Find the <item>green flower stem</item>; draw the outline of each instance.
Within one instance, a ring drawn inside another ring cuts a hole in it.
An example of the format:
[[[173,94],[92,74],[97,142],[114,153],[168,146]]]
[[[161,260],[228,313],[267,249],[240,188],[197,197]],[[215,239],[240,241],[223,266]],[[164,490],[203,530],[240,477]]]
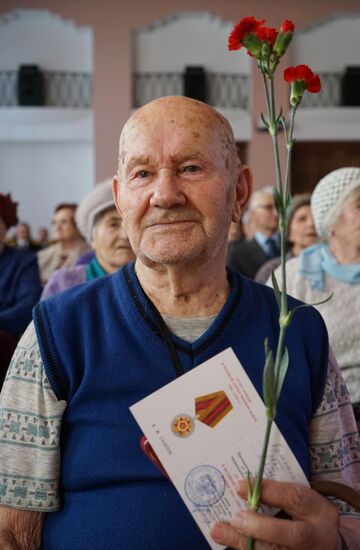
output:
[[[272,420],[268,419],[266,426],[266,430],[264,438],[260,461],[259,468],[256,478],[251,500],[249,504],[250,509],[257,512],[260,506],[261,498],[261,488],[266,459],[268,446],[269,442],[272,425]],[[247,543],[246,550],[254,550],[255,546],[255,539],[251,538],[247,538]]]
[[[266,74],[262,72],[264,84],[266,101],[268,109],[269,129],[272,138],[274,149],[277,188],[281,196],[281,207],[278,213],[279,217],[281,258],[281,273],[282,279],[280,287],[281,293],[279,319],[280,331],[278,340],[274,367],[276,396],[278,396],[278,391],[280,375],[280,367],[285,348],[285,340],[286,330],[289,324],[289,319],[286,288],[286,268],[285,264],[286,244],[287,210],[289,191],[289,183],[291,164],[291,156],[293,144],[293,135],[294,121],[296,110],[296,106],[292,108],[291,119],[289,131],[286,135],[286,144],[288,151],[286,167],[285,186],[285,190],[283,189],[280,166],[278,143],[278,135],[277,122],[275,112],[275,105],[274,86],[273,79],[269,77],[270,87],[268,87]],[[256,477],[255,484],[249,500],[249,505],[250,509],[256,512],[259,508],[261,503],[261,489],[272,425],[276,415],[276,403],[272,410],[267,412],[268,416],[263,444],[258,471]],[[247,538],[247,550],[254,550],[255,546],[255,539]]]
[[[269,129],[272,139],[274,148],[274,152],[276,172],[276,180],[278,191],[282,194],[282,179],[281,175],[279,155],[278,144],[278,133],[276,116],[275,109],[275,104],[274,83],[273,78],[270,78],[270,100],[269,125]]]
[[[249,508],[257,513],[261,503],[261,491],[262,483],[270,437],[272,425],[276,415],[276,407],[271,417],[267,419],[266,429],[261,453],[260,462],[254,486],[249,504]],[[276,354],[275,363],[276,391],[277,390],[279,377],[280,366],[280,362],[284,352],[285,344],[285,335],[287,327],[286,323],[283,327],[281,325]],[[255,546],[255,539],[249,537],[247,540],[246,550],[254,550]],[[281,317],[281,311],[280,313],[280,319]]]
[[[266,74],[262,70],[260,66],[261,73],[263,78],[264,89],[266,101],[267,108],[269,120],[270,120],[270,114],[271,110],[270,101],[269,92]]]
[[[291,161],[293,145],[293,134],[295,117],[297,106],[292,106],[291,113],[290,126],[286,141],[287,153],[287,157],[285,179],[285,188],[283,196],[283,220],[280,219],[281,254],[281,277],[282,279],[280,289],[281,287],[281,314],[287,315],[288,311],[287,312],[286,283],[286,262],[285,258],[286,254],[286,241],[287,219],[287,211],[289,191],[289,186],[291,166]]]
[[[280,330],[275,361],[275,381],[276,393],[278,396],[278,389],[280,369],[280,363],[284,352],[285,346],[285,338],[286,330],[288,325],[286,321],[282,326],[280,322]],[[273,417],[271,420],[274,420],[276,416],[276,405]],[[280,312],[280,319],[285,315],[281,310]],[[287,309],[287,300],[286,302],[286,311]],[[287,319],[287,313],[285,319],[283,320]]]

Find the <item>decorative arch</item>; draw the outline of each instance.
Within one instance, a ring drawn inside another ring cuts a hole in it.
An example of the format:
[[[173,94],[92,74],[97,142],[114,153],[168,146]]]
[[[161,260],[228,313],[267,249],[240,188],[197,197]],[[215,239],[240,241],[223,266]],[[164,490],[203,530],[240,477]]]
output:
[[[64,19],[60,16],[45,10],[17,10],[6,13],[0,18],[0,70],[15,70],[21,64],[38,64],[46,70],[92,72],[92,31],[90,27],[79,27],[73,21]]]
[[[214,72],[250,74],[250,59],[244,52],[239,52],[235,55],[230,55],[227,49],[228,36],[234,23],[226,21],[208,12],[194,11],[185,11],[176,13],[144,27],[133,30],[134,71],[147,72],[172,71],[182,71],[187,65],[201,65]]]

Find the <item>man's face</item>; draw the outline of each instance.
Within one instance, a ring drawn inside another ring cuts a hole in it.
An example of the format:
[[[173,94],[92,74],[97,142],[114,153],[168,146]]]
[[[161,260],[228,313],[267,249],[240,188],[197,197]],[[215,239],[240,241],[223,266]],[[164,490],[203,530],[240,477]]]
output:
[[[48,232],[46,228],[39,228],[38,233],[38,241],[41,242],[46,241],[48,237]]]
[[[275,207],[273,198],[271,194],[267,193],[262,193],[264,194],[260,194],[258,200],[254,206],[251,211],[251,220],[254,226],[255,231],[257,231],[271,234],[277,231],[278,227],[278,218]]]
[[[234,213],[236,198],[236,183],[239,169],[234,160],[229,158],[229,144],[226,139],[226,132],[210,109],[197,107],[182,100],[166,101],[151,107],[128,128],[121,144],[119,164],[119,203],[127,233],[134,252],[146,265],[186,263],[198,259],[205,260],[216,256],[221,248],[226,247],[228,229]]]
[[[74,213],[73,209],[69,208],[62,208],[54,214],[52,225],[52,237],[55,241],[64,242],[76,240],[79,236],[79,235],[74,219]]]
[[[118,212],[114,208],[105,212],[97,222],[94,231],[94,236],[91,244],[96,254],[98,260],[104,269],[109,273],[113,272],[125,264],[135,259],[127,237],[123,227],[122,220]]]
[[[26,224],[19,224],[17,227],[16,232],[17,238],[20,240],[29,240],[30,238],[30,230],[28,225]]]

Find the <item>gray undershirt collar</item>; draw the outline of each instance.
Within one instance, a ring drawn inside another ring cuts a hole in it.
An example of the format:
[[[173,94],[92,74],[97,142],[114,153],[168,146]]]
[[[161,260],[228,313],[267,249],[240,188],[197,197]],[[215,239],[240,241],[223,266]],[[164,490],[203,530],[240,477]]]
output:
[[[166,315],[162,315],[165,323],[171,333],[184,340],[191,343],[198,339],[203,334],[204,334],[215,318],[216,318],[217,314],[205,317],[175,317]]]

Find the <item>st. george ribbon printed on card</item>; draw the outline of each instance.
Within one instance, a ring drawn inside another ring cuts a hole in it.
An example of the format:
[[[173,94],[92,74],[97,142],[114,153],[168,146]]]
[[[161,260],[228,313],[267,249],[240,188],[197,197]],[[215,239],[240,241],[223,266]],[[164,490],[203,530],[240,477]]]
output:
[[[265,407],[255,388],[231,348],[229,348],[130,407],[131,411],[157,456],[212,549],[217,550],[223,547],[212,540],[209,534],[212,523],[221,520],[228,521],[241,509],[247,509],[247,504],[236,494],[236,485],[239,480],[247,477],[247,471],[254,476],[259,463],[266,422]],[[271,437],[264,477],[285,481],[291,481],[308,485],[305,475],[275,423]],[[264,506],[261,511],[268,513],[277,513]]]

